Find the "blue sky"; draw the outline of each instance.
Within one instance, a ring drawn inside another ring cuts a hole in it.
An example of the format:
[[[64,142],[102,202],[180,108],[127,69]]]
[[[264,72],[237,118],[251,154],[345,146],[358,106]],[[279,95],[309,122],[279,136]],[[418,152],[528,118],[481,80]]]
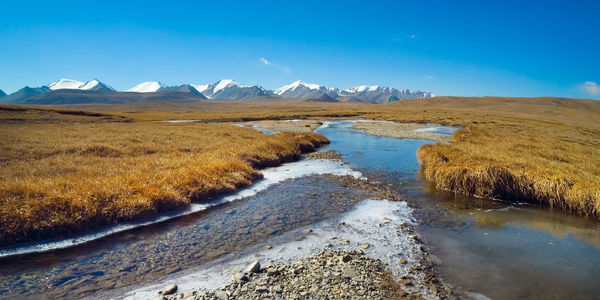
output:
[[[258,84],[273,89],[297,80],[344,88],[360,85],[380,85],[429,91],[441,95],[558,96],[600,99],[600,1],[269,1],[142,1],[0,1],[0,89],[11,93],[26,85],[39,86],[64,77],[83,81],[96,78],[121,91],[143,81],[160,81],[168,85],[211,83],[223,78],[230,78],[245,84]]]

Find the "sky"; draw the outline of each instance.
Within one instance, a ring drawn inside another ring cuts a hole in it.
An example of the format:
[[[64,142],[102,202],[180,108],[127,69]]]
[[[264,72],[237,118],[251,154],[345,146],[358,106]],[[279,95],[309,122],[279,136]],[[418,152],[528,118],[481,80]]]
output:
[[[18,1],[0,0],[0,88],[9,94],[25,86],[41,86],[64,77],[83,81],[97,79],[121,91],[145,81],[159,81],[168,85],[212,83],[224,78],[230,78],[244,84],[258,84],[271,90],[298,80],[346,89],[358,85],[380,85],[403,89],[429,91],[439,95],[473,96],[549,96],[600,99],[600,1],[258,1]]]

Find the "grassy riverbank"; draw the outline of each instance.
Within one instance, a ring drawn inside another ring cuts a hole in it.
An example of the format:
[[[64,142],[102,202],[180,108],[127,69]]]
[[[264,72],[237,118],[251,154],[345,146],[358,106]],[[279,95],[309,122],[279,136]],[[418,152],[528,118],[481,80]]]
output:
[[[0,124],[0,139],[4,142],[0,150],[0,243],[5,244],[51,236],[64,236],[92,228],[110,225],[122,221],[151,216],[163,211],[185,208],[191,201],[205,201],[216,195],[231,192],[240,187],[247,186],[254,180],[261,177],[258,168],[275,165],[298,158],[300,154],[329,141],[325,137],[312,133],[264,135],[253,130],[225,124],[171,123],[159,122],[127,123],[103,122],[79,123],[65,122],[40,124],[4,122]]]
[[[453,143],[422,147],[418,154],[427,178],[440,188],[466,194],[542,203],[578,213],[597,217],[600,213],[600,101],[554,98],[474,98],[438,97],[430,99],[407,100],[383,105],[372,105],[357,103],[312,103],[299,100],[184,103],[145,103],[122,105],[83,105],[52,108],[25,108],[3,106],[0,110],[0,137],[3,141],[0,162],[0,226],[2,243],[42,237],[51,234],[59,235],[151,215],[160,211],[185,207],[191,201],[200,201],[248,184],[259,176],[256,168],[290,159],[326,140],[321,136],[310,133],[266,135],[225,123],[240,120],[327,119],[338,117],[452,125],[466,128],[455,134]],[[170,119],[191,119],[220,124],[155,122]]]

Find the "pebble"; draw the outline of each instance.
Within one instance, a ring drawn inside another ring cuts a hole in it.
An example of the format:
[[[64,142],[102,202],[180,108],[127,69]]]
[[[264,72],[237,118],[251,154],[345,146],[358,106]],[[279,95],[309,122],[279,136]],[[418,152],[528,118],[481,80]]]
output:
[[[345,263],[350,261],[351,259],[352,261],[352,257],[350,255],[346,254],[339,256],[339,259],[340,261]]]
[[[392,219],[385,217],[383,219],[378,222],[377,226],[379,226],[379,227],[388,223],[392,221],[390,220]]]
[[[216,291],[214,295],[219,299],[222,300],[227,300],[229,298],[228,294],[224,291]]]
[[[248,275],[239,272],[234,275],[234,280],[222,289],[217,291],[205,290],[196,292],[194,300],[217,299],[305,299],[390,299],[399,295],[407,295],[407,297],[417,297],[413,294],[409,294],[402,290],[396,290],[382,287],[381,283],[390,281],[389,274],[386,270],[385,264],[379,260],[370,258],[357,250],[351,251],[335,251],[325,250],[292,264],[283,264],[268,266],[265,272],[252,273]],[[248,269],[256,269],[260,270],[259,262],[253,262]],[[402,279],[401,283],[405,286],[413,285],[412,280]],[[248,281],[242,284],[241,278],[248,277]],[[168,300],[177,299],[173,296],[167,296]],[[433,291],[430,285],[425,285],[427,289]]]
[[[163,295],[167,295],[174,294],[177,290],[178,289],[177,285],[168,285],[161,290],[161,294]]]
[[[254,261],[247,266],[246,271],[248,273],[257,273],[260,269],[260,263],[258,261]]]
[[[370,243],[366,242],[362,244],[359,246],[363,249],[366,249],[370,247],[371,245]]]
[[[255,291],[261,293],[269,292],[269,290],[266,286],[260,285],[255,287]]]
[[[267,269],[267,276],[276,276],[280,274],[280,271],[278,269],[271,267]]]

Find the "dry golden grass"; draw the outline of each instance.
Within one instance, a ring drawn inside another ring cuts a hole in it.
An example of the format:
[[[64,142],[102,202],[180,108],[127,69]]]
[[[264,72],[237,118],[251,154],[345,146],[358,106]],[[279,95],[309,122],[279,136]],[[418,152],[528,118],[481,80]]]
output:
[[[310,103],[298,100],[191,103],[144,103],[121,105],[85,105],[27,109],[22,112],[0,112],[1,157],[0,162],[0,218],[3,242],[43,236],[50,233],[62,234],[153,214],[162,210],[177,208],[250,183],[258,174],[255,167],[261,164],[274,164],[299,154],[299,144],[310,150],[312,144],[323,142],[322,137],[308,134],[266,136],[247,129],[221,124],[168,124],[147,121],[175,119],[195,119],[209,121],[351,117],[356,118],[456,125],[467,128],[456,133],[453,144],[424,146],[418,154],[427,178],[440,188],[483,197],[498,197],[544,203],[586,215],[600,216],[600,101],[556,98],[473,98],[439,97],[431,99],[410,100],[382,105],[351,103]],[[103,111],[98,117],[93,114],[59,113],[66,110]],[[131,123],[71,124],[97,122],[133,121]]]
[[[72,233],[136,218],[147,217],[162,211],[184,208],[192,201],[207,201],[216,195],[233,191],[239,187],[246,186],[261,176],[257,168],[274,165],[300,157],[300,153],[313,150],[318,145],[328,142],[325,137],[312,133],[266,135],[252,130],[227,124],[217,124],[145,122],[141,123],[49,124],[0,124],[0,191],[0,244],[8,244],[24,240],[32,240],[48,236],[66,236]]]
[[[455,133],[453,138],[454,142],[449,145],[440,144],[423,146],[418,150],[418,157],[422,165],[426,178],[435,183],[438,188],[454,191],[463,194],[541,203],[586,215],[600,216],[600,130],[576,128],[548,123],[535,123],[530,121],[511,126],[509,122],[497,124],[493,126],[470,126]]]
[[[185,104],[169,107],[169,112],[160,112],[162,105],[156,103],[139,110],[134,106],[97,106],[92,108],[107,111],[118,111],[127,108],[127,112],[119,114],[128,118],[146,120],[172,119],[180,112],[185,118],[217,121],[228,120],[239,120],[347,117],[403,122],[432,123],[461,126],[468,130],[457,133],[454,144],[428,146],[419,151],[419,158],[423,164],[426,177],[440,188],[460,193],[486,197],[498,197],[543,203],[581,214],[598,216],[600,212],[600,101],[580,99],[550,98],[460,97],[435,97],[437,98],[400,101],[383,105],[372,105],[357,103],[311,103],[295,100],[262,103],[258,101],[231,103]],[[437,159],[442,154],[447,161],[441,164]]]

